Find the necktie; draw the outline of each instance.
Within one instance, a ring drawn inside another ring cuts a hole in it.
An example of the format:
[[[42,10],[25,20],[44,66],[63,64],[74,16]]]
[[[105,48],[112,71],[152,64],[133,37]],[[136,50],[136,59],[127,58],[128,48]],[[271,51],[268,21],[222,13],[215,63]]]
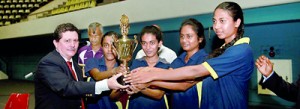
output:
[[[72,62],[68,61],[67,60],[67,64],[72,73],[73,78],[77,81],[78,81],[78,78],[77,80],[76,75],[73,69],[72,68]]]
[[[67,64],[72,73],[73,78],[77,81],[78,81],[78,77],[77,79],[76,76],[75,72],[72,68],[72,62],[68,61],[67,60]],[[81,103],[82,109],[85,109],[84,103],[83,99],[81,99]]]

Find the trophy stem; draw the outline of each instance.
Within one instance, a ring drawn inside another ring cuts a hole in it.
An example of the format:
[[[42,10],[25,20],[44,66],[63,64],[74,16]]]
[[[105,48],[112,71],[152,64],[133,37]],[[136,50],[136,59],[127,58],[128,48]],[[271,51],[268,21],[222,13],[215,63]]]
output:
[[[117,79],[118,82],[122,85],[127,85],[125,82],[124,80],[123,82],[124,76],[125,75],[129,73],[128,64],[126,60],[124,60],[126,59],[122,60],[122,64],[125,66],[126,70],[127,71],[123,73],[123,75],[118,78]]]
[[[123,60],[123,63],[126,69],[126,70],[125,74],[122,74],[125,75],[128,73],[129,73],[128,64],[126,60]]]
[[[124,35],[122,37],[123,40],[127,40],[128,38],[128,36]]]

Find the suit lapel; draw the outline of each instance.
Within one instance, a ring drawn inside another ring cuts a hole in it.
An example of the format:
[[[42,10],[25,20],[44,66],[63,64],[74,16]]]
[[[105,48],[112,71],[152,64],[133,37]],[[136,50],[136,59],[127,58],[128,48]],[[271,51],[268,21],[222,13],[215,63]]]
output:
[[[62,56],[55,50],[54,49],[53,53],[56,57],[57,56],[60,61],[62,61],[59,63],[64,65],[61,65],[65,67],[63,68],[66,69],[67,72],[68,70],[67,75],[73,79],[74,80],[75,80],[72,75],[72,72],[70,71],[68,66],[66,62]],[[79,81],[83,81],[83,78],[81,73],[82,73],[81,69],[79,68],[81,67],[79,67],[77,62],[73,61],[72,63],[74,67],[78,80]]]
[[[79,81],[83,81],[82,72],[77,62],[73,62],[75,71],[76,71],[77,76],[78,80]]]

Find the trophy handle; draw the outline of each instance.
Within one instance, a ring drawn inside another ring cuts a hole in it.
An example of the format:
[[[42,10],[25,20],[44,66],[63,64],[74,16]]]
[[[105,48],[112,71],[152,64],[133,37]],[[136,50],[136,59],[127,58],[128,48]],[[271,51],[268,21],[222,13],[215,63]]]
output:
[[[115,44],[119,44],[116,42],[119,42],[119,39],[117,39],[114,37],[113,36],[114,42],[112,42],[112,51],[116,53],[119,59],[119,55],[120,55],[117,51],[116,47],[114,46],[118,46]]]
[[[138,45],[138,42],[137,37],[138,36],[134,35],[134,40],[136,45],[135,46],[133,50],[134,51],[135,51]]]

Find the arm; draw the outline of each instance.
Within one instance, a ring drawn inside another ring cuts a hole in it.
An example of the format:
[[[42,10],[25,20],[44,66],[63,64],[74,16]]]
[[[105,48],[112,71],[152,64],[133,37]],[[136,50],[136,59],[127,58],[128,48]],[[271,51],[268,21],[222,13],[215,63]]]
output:
[[[102,71],[100,71],[101,67],[99,68],[97,68],[95,64],[97,63],[94,62],[93,64],[93,60],[90,60],[86,63],[88,63],[87,65],[89,74],[94,80],[99,81],[104,79],[109,78],[114,75],[118,73],[122,73],[122,72],[126,71],[126,69],[124,65],[122,63],[121,65],[110,70]],[[91,65],[92,64],[94,65]],[[92,70],[89,70],[90,69]]]
[[[154,81],[150,82],[151,85],[167,89],[171,90],[184,91],[185,91],[199,82],[200,81],[182,81],[178,82],[180,81],[175,82],[161,81]]]
[[[297,98],[299,86],[298,84],[291,84],[282,79],[278,74],[274,72],[274,74],[270,75],[272,73],[273,69],[273,65],[270,60],[266,57],[264,56],[260,56],[256,61],[256,65],[258,69],[265,77],[270,77],[263,82],[263,80],[264,78],[261,79],[260,84],[263,87],[267,88],[274,92],[277,95],[282,98],[286,100],[297,102]],[[300,82],[300,80],[299,79],[297,83]]]
[[[64,66],[66,67],[62,67],[63,65],[62,64],[67,64],[62,62],[60,64],[51,62],[42,62],[38,65],[38,69],[35,78],[48,87],[53,91],[62,96],[82,96],[86,94],[101,94],[103,90],[104,91],[111,89],[115,89],[126,88],[129,86],[123,86],[118,83],[116,79],[122,75],[123,74],[118,74],[112,77],[111,78],[96,82],[97,83],[93,82],[75,81],[72,77],[67,75],[66,73],[70,73],[69,68],[68,70],[67,65]]]
[[[158,100],[162,98],[165,92],[163,90],[155,89],[147,88],[145,89],[140,91],[141,93],[145,95]]]
[[[281,77],[276,73],[274,73],[271,77],[264,82],[265,83],[260,82],[260,85],[263,85],[261,86],[269,89],[275,93],[276,95],[286,100],[296,102],[298,98],[297,99],[299,90],[299,84],[300,80],[298,79],[296,83],[298,84],[291,84],[282,79],[282,77]]]
[[[115,72],[115,67],[114,69],[101,72],[98,68],[93,68],[93,69],[89,71],[89,72],[91,76],[94,80],[99,81],[110,77],[114,74],[115,74],[114,70]]]
[[[148,67],[141,69],[136,69],[131,72],[125,79],[126,82],[135,84],[138,83],[146,83],[155,80],[193,80],[196,78],[210,75],[209,71],[201,64],[200,65],[196,65],[183,67],[175,69],[164,70],[158,71],[152,68]],[[181,73],[183,72],[188,72],[186,73]]]
[[[122,96],[126,94],[126,92],[119,90],[112,90],[111,94],[110,95],[110,99],[114,101],[118,101]]]
[[[89,82],[89,83],[81,81],[75,81],[72,76],[66,74],[71,73],[66,64],[63,60],[61,61],[57,61],[60,59],[52,58],[51,59],[42,61],[39,63],[35,77],[35,81],[36,80],[40,83],[41,83],[46,87],[50,88],[52,91],[61,96],[81,96],[87,94],[95,94],[95,82]],[[91,90],[86,90],[86,89],[90,89]]]

